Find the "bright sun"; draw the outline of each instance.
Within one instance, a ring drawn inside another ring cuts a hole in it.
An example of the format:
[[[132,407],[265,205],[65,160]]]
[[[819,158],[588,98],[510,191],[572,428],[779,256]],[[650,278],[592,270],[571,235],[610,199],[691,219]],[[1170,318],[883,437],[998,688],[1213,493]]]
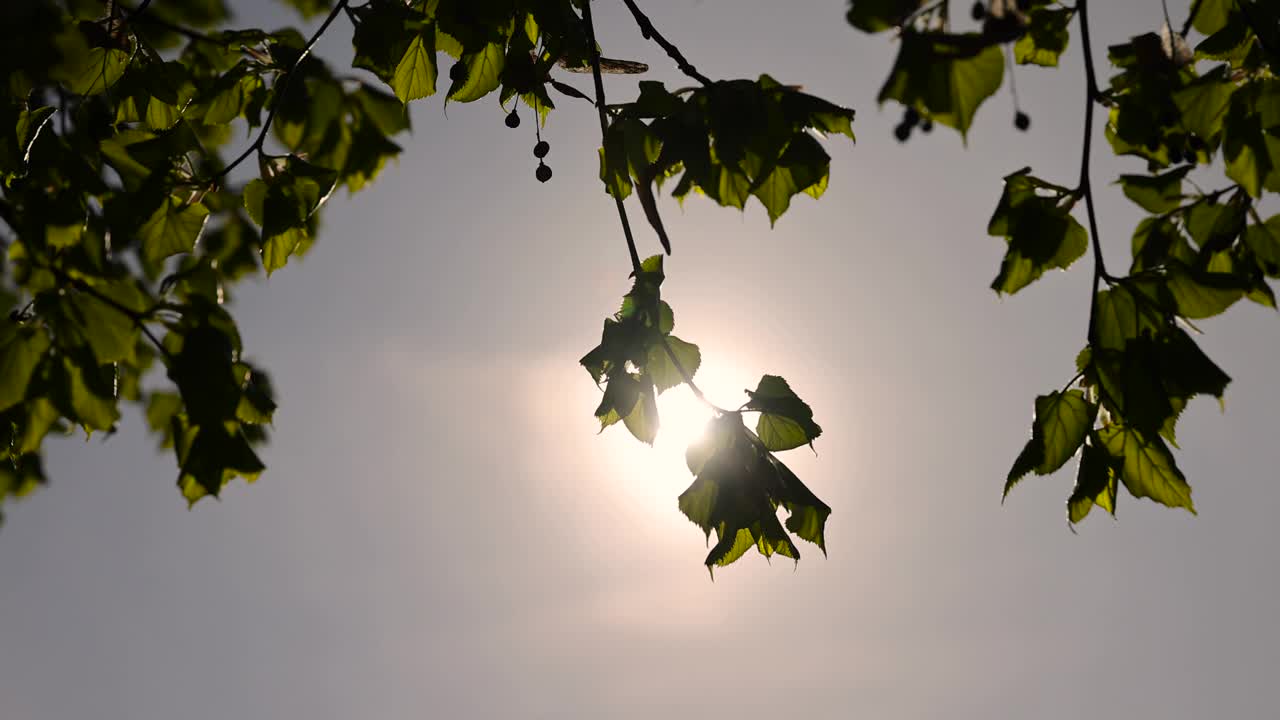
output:
[[[710,410],[694,396],[687,386],[681,385],[666,392],[659,396],[658,403],[660,426],[655,445],[655,450],[664,454],[674,453],[682,458],[687,447],[701,437],[712,414]]]

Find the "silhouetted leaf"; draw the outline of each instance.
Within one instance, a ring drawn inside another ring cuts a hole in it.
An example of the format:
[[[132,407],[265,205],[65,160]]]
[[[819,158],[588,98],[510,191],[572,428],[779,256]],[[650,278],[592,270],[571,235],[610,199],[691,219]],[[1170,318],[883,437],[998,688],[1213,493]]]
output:
[[[956,129],[966,138],[977,108],[1001,86],[1004,69],[1003,54],[997,44],[987,44],[979,34],[949,35],[922,32],[903,32],[898,56],[887,80],[877,97],[881,104],[891,99],[918,110],[923,116]]]
[[[761,379],[755,391],[747,391],[749,399],[743,410],[760,411],[756,431],[767,450],[782,451],[809,444],[821,434],[822,430],[813,420],[813,413],[809,406],[792,391],[785,379],[771,375],[765,375]]]

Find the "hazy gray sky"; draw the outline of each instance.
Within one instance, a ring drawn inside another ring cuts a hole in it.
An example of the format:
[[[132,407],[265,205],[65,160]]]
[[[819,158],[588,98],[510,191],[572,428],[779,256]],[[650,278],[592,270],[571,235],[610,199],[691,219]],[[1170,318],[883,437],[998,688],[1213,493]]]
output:
[[[628,287],[627,251],[597,176],[598,122],[588,105],[565,100],[546,131],[554,180],[535,182],[531,122],[508,131],[494,101],[440,110],[440,96],[416,103],[406,153],[368,192],[330,201],[320,242],[309,258],[239,292],[235,306],[251,357],[273,370],[281,405],[263,479],[186,512],[169,453],[160,454],[134,414],[111,441],[68,439],[50,446],[50,487],[7,509],[0,549],[0,714],[12,720],[719,717],[754,718],[1258,718],[1270,715],[1280,666],[1276,435],[1280,391],[1271,374],[1280,342],[1275,313],[1246,303],[1205,324],[1204,346],[1233,377],[1223,415],[1212,400],[1194,401],[1180,426],[1180,464],[1192,481],[1199,517],[1122,497],[1117,521],[1095,513],[1072,535],[1063,516],[1073,472],[1028,480],[1001,506],[1002,479],[1028,433],[1033,396],[1062,386],[1085,339],[1090,276],[1087,261],[1003,301],[988,289],[1005,245],[984,232],[1004,174],[1024,166],[1070,186],[1078,174],[1083,82],[1076,36],[1059,72],[1018,69],[1018,83],[1033,131],[1016,134],[1007,89],[981,108],[967,148],[946,128],[900,147],[890,135],[900,111],[873,102],[895,50],[889,37],[858,34],[844,22],[842,1],[650,0],[652,19],[711,77],[753,77],[761,71],[857,109],[858,146],[834,141],[831,189],[821,201],[798,200],[772,231],[759,206],[742,215],[695,198],[665,215],[675,248],[663,294],[676,310],[676,333],[703,347],[702,388],[731,405],[766,372],[787,376],[825,428],[814,455],[796,450],[783,458],[831,506],[827,558],[807,544],[799,568],[749,555],[708,582],[702,533],[678,513],[675,497],[692,480],[671,437],[650,450],[617,428],[595,435],[598,391],[575,361],[597,342],[601,322]],[[1112,161],[1099,126],[1095,180],[1108,262],[1123,270],[1137,214],[1109,180],[1143,164]],[[659,49],[645,44],[619,2],[600,1],[597,22],[607,54],[648,60],[652,77],[683,84]],[[1161,24],[1158,0],[1095,4],[1095,51]],[[688,398],[663,398],[667,425],[688,427]],[[350,29],[340,20],[323,49],[345,59]],[[633,97],[634,79],[612,78],[612,99]],[[246,25],[267,11],[244,1]],[[658,250],[645,227],[642,250]]]

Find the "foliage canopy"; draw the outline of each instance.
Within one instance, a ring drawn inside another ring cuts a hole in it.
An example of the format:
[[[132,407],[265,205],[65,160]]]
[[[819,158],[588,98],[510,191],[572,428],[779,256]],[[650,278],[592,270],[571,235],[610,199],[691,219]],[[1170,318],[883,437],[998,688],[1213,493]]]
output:
[[[811,443],[822,434],[811,409],[782,377],[765,374],[737,410],[711,405],[694,383],[702,358],[698,346],[675,336],[675,312],[661,297],[664,257],[640,258],[623,202],[633,195],[668,254],[672,246],[655,197],[665,187],[677,200],[696,194],[738,210],[755,200],[776,223],[799,193],[821,198],[831,174],[825,142],[853,139],[853,111],[771,78],[713,80],[701,74],[631,0],[623,0],[639,26],[694,83],[682,89],[647,80],[630,102],[607,104],[600,73],[637,65],[600,58],[589,3],[582,0],[285,0],[305,18],[322,18],[315,31],[234,29],[224,0],[36,0],[0,6],[0,181],[0,305],[11,309],[0,331],[0,502],[43,484],[42,443],[50,432],[113,432],[123,404],[142,405],[150,428],[176,456],[179,490],[190,504],[265,469],[257,454],[276,406],[267,372],[248,361],[229,307],[231,288],[246,275],[278,272],[316,243],[322,207],[334,191],[366,188],[402,150],[395,138],[411,126],[405,104],[442,92],[445,103],[495,98],[514,128],[524,106],[539,133],[539,181],[551,178],[539,129],[564,98],[593,104],[601,123],[600,179],[617,207],[631,263],[631,288],[581,363],[603,392],[595,414],[603,428],[618,424],[650,445],[659,431],[656,395],[684,383],[715,411],[707,435],[687,452],[693,482],[678,500],[680,511],[716,541],[704,561],[709,568],[731,564],[751,548],[799,560],[797,537],[823,548],[828,508],[776,456]],[[1086,86],[1081,173],[1075,184],[1060,184],[1023,169],[1008,174],[986,232],[1008,243],[992,289],[1013,295],[1093,250],[1094,291],[1078,372],[1061,388],[1036,398],[1032,433],[1006,479],[1005,494],[1027,474],[1051,474],[1078,455],[1078,476],[1066,510],[1076,524],[1096,505],[1114,514],[1119,489],[1193,511],[1189,486],[1174,459],[1176,420],[1193,395],[1222,396],[1230,378],[1196,346],[1191,321],[1218,315],[1240,299],[1276,306],[1270,283],[1280,272],[1280,214],[1264,220],[1258,208],[1264,193],[1280,191],[1280,83],[1272,71],[1280,48],[1280,7],[1257,0],[1194,0],[1181,30],[1166,26],[1107,49],[1114,75],[1099,85],[1089,41],[1088,3],[994,0],[970,9],[978,28],[955,32],[948,0],[853,0],[846,18],[861,32],[897,34],[898,54],[877,99],[904,107],[898,139],[945,124],[965,138],[981,106],[1019,65],[1056,68],[1074,32],[1084,47]],[[1127,276],[1110,273],[1101,255],[1089,167],[1094,107],[1106,110],[1105,130],[1112,152],[1145,160],[1145,171],[1120,176],[1120,191],[1149,214],[1133,233],[1133,260]],[[338,23],[349,27],[355,75],[339,71],[310,51]],[[1195,181],[1214,169],[1225,175],[1227,186],[1205,192]],[[590,72],[595,92],[574,88],[565,72]],[[251,131],[248,147],[234,147],[240,127]],[[1025,130],[1031,120],[1019,110],[1014,124]]]

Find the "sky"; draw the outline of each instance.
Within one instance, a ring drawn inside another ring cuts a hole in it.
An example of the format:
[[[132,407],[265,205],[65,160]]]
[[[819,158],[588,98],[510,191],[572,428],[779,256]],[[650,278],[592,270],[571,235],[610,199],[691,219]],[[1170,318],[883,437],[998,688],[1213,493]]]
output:
[[[597,173],[598,120],[586,103],[562,102],[546,130],[553,181],[536,183],[532,123],[508,131],[495,100],[441,110],[441,96],[416,103],[404,154],[366,192],[329,201],[318,246],[303,260],[234,293],[248,357],[272,370],[279,402],[264,478],[187,509],[176,487],[172,455],[160,452],[134,412],[110,441],[63,438],[48,447],[49,487],[7,508],[0,543],[0,711],[6,720],[450,718],[1039,718],[1248,718],[1268,716],[1280,671],[1276,434],[1280,389],[1270,375],[1280,342],[1275,313],[1246,302],[1203,324],[1202,346],[1233,378],[1223,412],[1211,398],[1194,400],[1179,426],[1179,463],[1191,481],[1199,516],[1122,496],[1117,520],[1096,512],[1071,533],[1063,514],[1074,471],[1026,479],[1002,506],[1002,480],[1029,433],[1033,398],[1066,382],[1085,337],[1091,276],[1087,260],[1002,300],[989,289],[1005,245],[984,232],[1005,174],[1023,167],[1070,186],[1078,175],[1084,89],[1077,36],[1057,72],[1020,68],[1016,79],[1032,131],[1016,133],[1007,88],[982,106],[967,144],[944,127],[901,146],[891,136],[901,111],[874,102],[895,50],[891,38],[854,32],[839,1],[653,0],[641,5],[705,75],[729,78],[768,74],[856,109],[857,146],[833,139],[831,188],[818,203],[801,197],[773,229],[758,204],[741,213],[700,199],[661,202],[674,249],[663,290],[676,315],[676,334],[702,346],[701,386],[719,405],[736,405],[764,373],[783,375],[813,407],[823,437],[782,457],[834,511],[827,525],[828,557],[805,543],[799,565],[751,555],[707,578],[703,533],[677,511],[676,496],[691,482],[677,435],[697,426],[697,407],[681,389],[661,398],[669,431],[652,450],[616,427],[597,435],[598,389],[578,363],[629,286],[627,250]],[[1094,168],[1104,252],[1113,270],[1125,269],[1137,213],[1110,180],[1143,164],[1111,157],[1098,127]],[[645,43],[619,1],[597,3],[597,29],[606,54],[650,62],[649,78],[685,84],[659,48]],[[1159,1],[1131,0],[1092,7],[1096,51],[1162,24]],[[242,1],[241,24],[292,22],[284,11]],[[350,56],[344,19],[319,48],[337,62]],[[609,78],[610,99],[634,97],[635,78]],[[639,222],[642,255],[659,247]]]

